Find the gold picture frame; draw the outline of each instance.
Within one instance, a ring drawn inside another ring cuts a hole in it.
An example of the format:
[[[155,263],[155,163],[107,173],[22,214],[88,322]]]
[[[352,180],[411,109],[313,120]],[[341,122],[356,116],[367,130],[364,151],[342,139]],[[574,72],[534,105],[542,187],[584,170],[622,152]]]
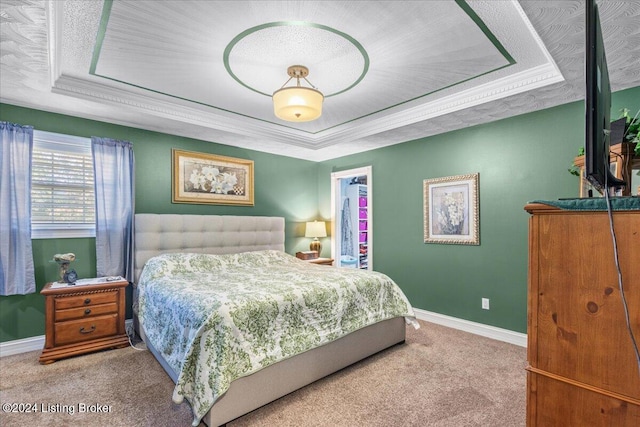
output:
[[[172,149],[172,203],[236,205],[254,206],[254,161],[230,157]]]
[[[431,179],[425,179],[423,183],[424,211],[424,243],[431,243],[473,245],[479,245],[479,173]]]

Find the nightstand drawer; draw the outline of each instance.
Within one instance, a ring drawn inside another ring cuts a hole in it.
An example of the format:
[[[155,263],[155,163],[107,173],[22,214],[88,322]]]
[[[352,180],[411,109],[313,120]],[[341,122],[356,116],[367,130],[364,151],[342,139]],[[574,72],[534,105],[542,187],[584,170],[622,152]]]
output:
[[[79,307],[83,307],[91,305],[114,303],[117,303],[118,291],[114,290],[109,292],[93,293],[89,294],[55,298],[55,310],[60,310]]]
[[[55,312],[55,321],[57,322],[76,319],[85,318],[114,313],[117,313],[118,309],[118,305],[115,303],[107,303],[109,304],[90,305],[81,307],[66,309],[60,309]]]
[[[117,334],[117,326],[118,314],[112,314],[84,319],[74,320],[62,322],[56,322],[54,329],[55,338],[54,341],[55,346],[66,345],[113,335]]]

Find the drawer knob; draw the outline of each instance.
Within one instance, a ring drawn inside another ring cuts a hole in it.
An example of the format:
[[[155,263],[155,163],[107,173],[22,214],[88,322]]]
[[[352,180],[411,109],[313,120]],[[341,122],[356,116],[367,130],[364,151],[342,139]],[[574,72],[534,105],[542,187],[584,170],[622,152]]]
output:
[[[86,309],[84,312],[85,315],[87,315],[91,313],[91,309]]]
[[[84,327],[81,327],[79,331],[82,334],[87,334],[92,333],[96,329],[95,325],[92,325],[90,329],[86,330],[85,329]]]
[[[85,304],[89,304],[91,301],[91,299],[90,298],[86,298],[84,302]]]

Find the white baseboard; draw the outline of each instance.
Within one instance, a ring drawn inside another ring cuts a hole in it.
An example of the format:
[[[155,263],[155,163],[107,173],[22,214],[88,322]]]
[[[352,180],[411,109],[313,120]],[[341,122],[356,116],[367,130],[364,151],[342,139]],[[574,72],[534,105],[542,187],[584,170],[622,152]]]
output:
[[[45,335],[30,337],[28,338],[4,342],[0,343],[0,357],[10,356],[12,355],[24,353],[37,350],[41,350],[44,348],[45,340]],[[127,331],[132,330],[133,319],[127,319],[125,322],[125,330]]]
[[[417,319],[441,325],[497,340],[502,341],[523,347],[527,347],[527,335],[525,334],[512,331],[492,326],[470,321],[449,316],[420,309],[414,308]]]
[[[13,355],[38,350],[43,350],[45,341],[45,335],[32,337],[0,343],[0,357],[10,356]]]

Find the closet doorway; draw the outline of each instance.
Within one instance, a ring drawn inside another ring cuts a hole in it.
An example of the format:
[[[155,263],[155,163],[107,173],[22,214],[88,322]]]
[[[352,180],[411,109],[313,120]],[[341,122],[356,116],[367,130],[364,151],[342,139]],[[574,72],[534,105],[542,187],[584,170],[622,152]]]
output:
[[[373,249],[372,240],[373,221],[372,198],[372,170],[371,166],[331,173],[331,228],[331,240],[332,256],[334,260],[334,265],[338,267],[372,270]]]

